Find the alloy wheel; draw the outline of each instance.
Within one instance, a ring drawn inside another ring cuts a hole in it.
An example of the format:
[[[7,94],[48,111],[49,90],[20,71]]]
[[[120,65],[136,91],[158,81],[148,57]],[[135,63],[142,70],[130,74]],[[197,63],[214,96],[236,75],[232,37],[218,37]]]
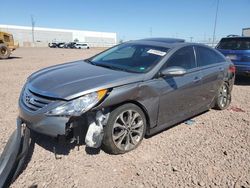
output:
[[[136,147],[139,143],[143,136],[144,124],[143,120],[140,114],[134,110],[127,110],[118,115],[114,124],[112,133],[112,137],[113,141],[117,147],[121,150],[126,151],[130,150]]]
[[[224,107],[229,103],[227,102],[231,99],[230,98],[228,90],[228,87],[224,84],[221,89],[220,91],[219,98],[219,102],[222,107]]]

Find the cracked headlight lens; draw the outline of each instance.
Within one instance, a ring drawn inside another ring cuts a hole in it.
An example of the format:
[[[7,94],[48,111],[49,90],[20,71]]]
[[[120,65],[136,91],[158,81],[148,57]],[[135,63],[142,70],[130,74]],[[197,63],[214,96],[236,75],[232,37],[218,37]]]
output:
[[[89,110],[94,106],[106,95],[107,91],[108,90],[99,90],[101,91],[94,92],[83,96],[68,102],[65,104],[61,106],[59,106],[52,110],[46,113],[48,115],[57,115],[74,116],[78,116],[82,115],[85,112]]]

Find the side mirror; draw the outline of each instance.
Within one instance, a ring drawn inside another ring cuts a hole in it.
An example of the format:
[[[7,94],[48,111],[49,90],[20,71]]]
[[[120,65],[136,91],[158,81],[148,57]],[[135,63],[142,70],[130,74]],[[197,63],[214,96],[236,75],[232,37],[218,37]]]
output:
[[[185,71],[187,70],[181,67],[177,67],[177,66],[175,67],[170,67],[165,69],[160,72],[160,75],[163,76],[181,76],[185,75],[187,71]]]

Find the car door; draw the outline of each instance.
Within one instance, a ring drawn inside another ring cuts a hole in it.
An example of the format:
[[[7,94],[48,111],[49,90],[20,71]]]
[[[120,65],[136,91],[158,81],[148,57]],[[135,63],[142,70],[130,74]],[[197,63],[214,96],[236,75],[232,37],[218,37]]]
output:
[[[165,69],[170,67],[177,66],[182,67],[186,69],[186,74],[182,76],[170,77],[171,76],[159,78],[158,86],[161,90],[160,92],[158,120],[158,126],[162,126],[166,127],[170,126],[187,118],[194,115],[200,107],[201,97],[201,74],[196,62],[194,50],[194,46],[187,46],[189,47],[184,47],[175,52],[169,59],[161,69]]]
[[[197,56],[197,64],[201,71],[202,77],[202,84],[201,91],[202,100],[201,102],[203,106],[210,106],[212,101],[216,95],[220,86],[222,85],[224,76],[225,68],[225,60],[222,56],[212,49],[202,46],[195,46],[195,48]]]

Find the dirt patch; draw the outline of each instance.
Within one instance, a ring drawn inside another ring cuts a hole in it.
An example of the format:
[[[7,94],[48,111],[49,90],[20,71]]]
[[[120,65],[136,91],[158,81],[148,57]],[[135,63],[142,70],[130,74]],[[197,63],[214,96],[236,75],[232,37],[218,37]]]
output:
[[[28,187],[34,185],[41,187],[199,187],[250,187],[250,90],[250,78],[242,83],[238,81],[233,90],[233,99],[231,107],[236,107],[228,110],[220,111],[211,110],[193,119],[196,122],[191,126],[183,123],[159,134],[144,140],[140,146],[134,151],[124,155],[109,155],[102,151],[98,152],[88,151],[83,144],[78,152],[77,147],[68,146],[58,146],[58,152],[61,158],[60,160],[55,160],[52,146],[56,144],[55,140],[45,136],[38,135],[36,136],[33,154],[24,172],[23,172],[11,187]],[[102,51],[98,49],[83,50],[61,49],[37,48],[20,48],[13,54],[11,59],[0,61],[0,99],[1,103],[0,112],[0,151],[2,150],[9,136],[15,128],[15,123],[18,112],[17,103],[20,91],[27,77],[35,71],[48,66],[85,58]],[[238,113],[238,109],[243,109]]]

